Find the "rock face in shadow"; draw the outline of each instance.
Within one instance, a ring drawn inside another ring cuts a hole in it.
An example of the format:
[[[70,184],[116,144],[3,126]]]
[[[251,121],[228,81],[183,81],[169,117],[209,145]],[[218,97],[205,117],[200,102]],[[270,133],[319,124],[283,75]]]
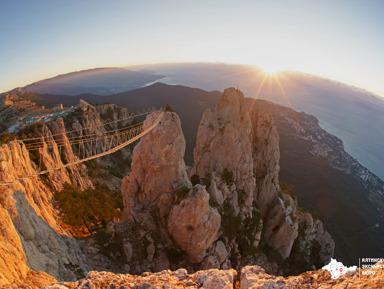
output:
[[[267,112],[260,109],[252,109],[250,112],[250,116],[252,123],[252,151],[254,163],[254,174],[257,181],[256,185],[257,189],[257,201],[259,205],[262,217],[265,217],[268,210],[274,200],[278,197],[279,187],[279,183],[278,174],[280,169],[279,162],[280,157],[279,142],[279,136],[272,116]]]

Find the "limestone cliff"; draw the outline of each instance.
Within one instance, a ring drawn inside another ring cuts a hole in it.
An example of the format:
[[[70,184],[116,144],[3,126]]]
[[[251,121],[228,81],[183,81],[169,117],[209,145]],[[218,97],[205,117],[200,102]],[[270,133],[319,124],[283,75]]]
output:
[[[147,270],[158,271],[162,269],[166,269],[182,260],[180,247],[186,254],[191,263],[199,263],[205,257],[207,249],[216,238],[220,223],[220,216],[217,211],[209,206],[209,196],[203,186],[192,187],[187,175],[183,158],[185,150],[185,140],[181,128],[180,119],[175,113],[167,112],[156,128],[143,137],[133,151],[132,170],[122,181],[122,191],[124,203],[124,222],[118,227],[124,239],[124,249],[132,272],[139,272]],[[140,247],[146,250],[136,250]]]
[[[34,282],[43,286],[44,280],[51,282],[55,279],[44,273],[38,273],[34,271],[43,271],[53,276],[58,280],[74,280],[79,277],[81,272],[86,272],[91,269],[85,256],[80,248],[79,244],[62,225],[58,216],[58,211],[54,208],[52,199],[54,192],[61,190],[65,183],[73,183],[81,190],[92,188],[93,184],[89,176],[89,171],[84,164],[50,172],[39,177],[28,178],[5,186],[0,186],[1,204],[0,209],[2,229],[0,239],[2,249],[0,255],[0,285],[13,283],[17,288],[18,284]],[[0,182],[13,180],[19,177],[36,173],[40,169],[47,169],[63,165],[78,158],[78,148],[69,144],[68,137],[78,136],[78,133],[65,134],[68,130],[72,131],[78,129],[81,134],[103,133],[107,130],[102,124],[101,120],[104,116],[104,121],[112,122],[110,126],[116,126],[116,119],[129,117],[126,109],[119,109],[112,105],[103,105],[96,107],[90,106],[83,112],[79,109],[67,117],[65,124],[62,117],[42,126],[40,132],[44,138],[40,142],[40,148],[29,152],[23,142],[16,140],[0,146]],[[84,144],[83,153],[90,154],[90,148]],[[110,184],[114,180],[114,176],[109,176]],[[91,126],[94,130],[84,129]],[[111,162],[109,158],[103,162]],[[60,149],[58,144],[64,145]],[[128,120],[120,125],[127,124]]]
[[[278,179],[279,165],[279,138],[271,114],[261,110],[248,110],[244,103],[244,96],[239,90],[231,88],[224,91],[222,98],[213,111],[207,110],[204,114],[198,129],[196,145],[194,152],[195,163],[189,174],[192,182],[188,179],[184,162],[185,141],[178,116],[174,113],[167,113],[159,125],[142,139],[133,151],[132,170],[124,179],[122,185],[122,192],[124,200],[124,222],[118,225],[118,233],[123,239],[123,246],[131,272],[137,273],[148,270],[156,271],[183,266],[191,270],[214,268],[230,269],[235,268],[251,263],[264,265],[269,272],[288,272],[288,267],[296,262],[306,264],[301,270],[309,269],[311,265],[321,266],[333,256],[334,242],[328,233],[324,232],[321,221],[312,219],[311,215],[303,212],[299,209],[295,196],[285,189],[280,188]],[[313,263],[313,257],[316,250],[318,262]],[[297,258],[291,255],[293,249]]]
[[[249,235],[249,229],[237,232],[243,236],[238,237],[236,242],[244,253],[244,242],[254,247],[258,247],[260,239],[259,231],[262,226],[261,240],[274,250],[278,251],[283,259],[287,259],[290,255],[295,240],[299,233],[299,225],[298,220],[301,213],[296,209],[297,203],[291,196],[280,190],[278,177],[279,167],[279,137],[272,116],[263,110],[253,110],[249,112],[245,107],[243,94],[238,90],[233,88],[225,90],[219,103],[213,111],[207,110],[204,114],[198,130],[196,145],[194,152],[195,164],[190,174],[192,178],[197,176],[206,183],[212,199],[216,201],[226,218],[233,215],[237,216],[243,224],[251,220],[256,224],[257,211],[250,212],[248,206],[259,211],[261,216],[259,228]],[[334,243],[328,233],[324,233],[322,245],[322,261],[328,260],[333,254]],[[307,247],[312,247],[315,238],[310,241]],[[311,223],[307,230],[314,229]],[[210,182],[205,181],[208,175]],[[227,201],[227,206],[222,205]]]
[[[59,172],[64,179],[52,177],[52,187],[45,184],[41,178],[36,177],[0,187],[2,204],[1,208],[4,220],[9,219],[7,231],[13,234],[4,237],[8,242],[9,250],[2,250],[0,258],[8,266],[2,271],[3,277],[1,283],[5,284],[18,281],[27,277],[31,269],[35,271],[44,271],[60,280],[74,280],[77,276],[67,268],[72,263],[87,272],[90,268],[86,265],[86,261],[77,243],[58,223],[57,213],[51,202],[54,186],[60,188],[66,180],[66,173]],[[0,146],[1,181],[10,180],[28,174],[34,174],[36,165],[29,159],[29,154],[24,145],[16,141]],[[48,166],[54,164],[55,158],[46,154],[46,150],[42,149],[43,158]],[[17,252],[17,258],[13,263],[15,256],[12,251]]]
[[[242,190],[244,196],[242,196],[245,206],[251,207],[254,199],[255,187],[256,182],[253,173],[253,166],[251,136],[252,129],[250,117],[244,103],[244,96],[239,90],[225,90],[219,103],[213,112],[207,109],[203,116],[198,129],[196,145],[194,152],[194,166],[190,175],[196,175],[201,179],[206,177],[215,173],[215,176],[221,176],[227,172],[228,176],[226,184],[220,181],[217,184],[218,178],[213,178],[223,195],[221,198],[220,192],[213,193],[220,204],[224,198],[231,198],[237,208],[239,201],[236,192]]]

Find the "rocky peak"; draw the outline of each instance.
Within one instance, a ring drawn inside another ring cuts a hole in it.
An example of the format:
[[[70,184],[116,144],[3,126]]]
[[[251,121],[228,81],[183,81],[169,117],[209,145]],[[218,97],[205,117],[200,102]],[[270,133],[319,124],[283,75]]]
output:
[[[216,201],[221,203],[227,198],[233,199],[232,203],[234,203],[237,211],[239,210],[237,204],[239,201],[236,195],[237,190],[244,192],[243,198],[246,206],[250,207],[253,201],[256,181],[253,174],[253,166],[251,138],[252,127],[248,112],[244,102],[244,96],[240,91],[234,88],[230,88],[225,90],[221,99],[213,111],[207,109],[203,115],[198,129],[196,145],[194,152],[194,166],[191,171],[190,176],[196,174],[201,180],[213,175],[213,179],[220,192],[215,189],[212,194]],[[231,187],[233,182],[236,187]]]
[[[123,180],[121,189],[125,206],[124,213],[124,219],[127,219],[132,214],[131,210],[137,203],[144,207],[157,206],[160,211],[160,216],[163,217],[167,214],[173,201],[173,197],[172,193],[177,189],[184,187],[192,187],[186,172],[184,160],[185,146],[185,140],[182,132],[180,118],[174,113],[168,112],[154,129],[143,137],[135,147],[133,152],[131,168],[132,170]]]
[[[251,129],[251,124],[248,113],[248,109],[245,104],[244,99],[244,95],[240,90],[233,88],[225,89],[221,98],[215,109],[215,113],[217,114],[217,117],[231,123],[235,127],[243,127],[244,131],[249,134]]]
[[[254,109],[250,111],[250,116],[252,124],[252,150],[254,162],[254,173],[257,180],[256,187],[257,185],[257,200],[263,217],[265,216],[269,206],[277,196],[279,191],[278,181],[280,151],[279,148],[279,136],[272,115],[268,112],[261,109]]]

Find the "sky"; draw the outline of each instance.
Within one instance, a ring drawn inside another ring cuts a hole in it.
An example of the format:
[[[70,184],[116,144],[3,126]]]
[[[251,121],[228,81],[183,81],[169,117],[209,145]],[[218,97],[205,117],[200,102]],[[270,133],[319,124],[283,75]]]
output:
[[[0,93],[5,91],[56,75],[89,68],[106,67],[168,62],[219,62],[255,65],[270,71],[289,69],[322,76],[369,90],[384,97],[384,0],[329,0],[313,1],[305,0],[199,1],[182,1],[76,0],[57,1],[47,0],[0,0]]]

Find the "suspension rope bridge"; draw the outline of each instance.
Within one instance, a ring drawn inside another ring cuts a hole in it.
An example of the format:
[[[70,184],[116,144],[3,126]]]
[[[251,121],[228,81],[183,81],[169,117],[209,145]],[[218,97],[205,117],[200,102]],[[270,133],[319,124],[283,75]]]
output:
[[[132,114],[128,117],[98,124],[91,127],[87,127],[61,132],[63,133],[51,134],[46,132],[40,137],[24,139],[18,139],[23,142],[26,148],[29,152],[36,151],[39,155],[39,169],[35,173],[10,180],[1,182],[0,186],[11,184],[26,179],[48,173],[53,171],[62,169],[113,153],[123,148],[139,139],[152,130],[160,122],[166,110],[162,108],[158,110],[154,109]],[[48,150],[55,151],[61,156],[64,151],[72,150],[74,156],[68,163],[47,169],[41,170],[42,164],[42,158],[43,152]],[[120,128],[106,130],[105,126],[114,124],[131,119],[144,115],[148,115],[144,121],[131,125]],[[77,150],[77,154],[75,154],[75,147]],[[94,132],[97,127],[100,128]],[[69,134],[74,136],[68,137]]]

